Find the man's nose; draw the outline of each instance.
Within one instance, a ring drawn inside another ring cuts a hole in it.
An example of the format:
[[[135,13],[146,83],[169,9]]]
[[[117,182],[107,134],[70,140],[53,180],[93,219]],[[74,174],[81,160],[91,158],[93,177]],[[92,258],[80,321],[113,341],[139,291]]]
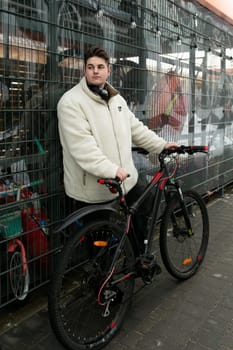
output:
[[[94,67],[93,69],[94,73],[97,73],[98,71],[98,67]]]

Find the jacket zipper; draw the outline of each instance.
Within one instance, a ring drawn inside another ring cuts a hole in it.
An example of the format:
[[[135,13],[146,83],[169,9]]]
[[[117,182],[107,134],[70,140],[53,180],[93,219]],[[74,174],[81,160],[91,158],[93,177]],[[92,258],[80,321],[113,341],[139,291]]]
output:
[[[109,107],[109,105],[107,102],[107,106],[111,117],[112,125],[116,141],[117,145],[118,152],[120,161],[120,165],[122,168],[122,162],[121,155],[120,153],[118,140],[116,136],[115,127],[114,125],[111,111]],[[123,181],[122,185],[124,189],[125,192],[125,186]]]

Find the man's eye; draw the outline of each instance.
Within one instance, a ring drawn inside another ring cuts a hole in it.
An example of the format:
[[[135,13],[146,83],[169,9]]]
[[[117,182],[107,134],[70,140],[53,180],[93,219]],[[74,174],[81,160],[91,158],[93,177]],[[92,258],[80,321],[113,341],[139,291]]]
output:
[[[87,66],[87,69],[91,70],[95,70],[96,69],[101,70],[105,69],[105,66],[104,65],[100,65],[98,66],[94,67],[96,66]]]

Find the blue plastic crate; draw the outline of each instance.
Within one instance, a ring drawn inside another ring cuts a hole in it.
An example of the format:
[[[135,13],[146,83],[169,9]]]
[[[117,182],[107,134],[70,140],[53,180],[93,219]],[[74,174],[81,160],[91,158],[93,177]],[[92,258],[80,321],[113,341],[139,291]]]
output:
[[[15,237],[19,235],[22,231],[22,221],[21,212],[20,210],[9,213],[8,213],[4,215],[0,216],[0,233],[2,237],[2,238],[7,239]]]

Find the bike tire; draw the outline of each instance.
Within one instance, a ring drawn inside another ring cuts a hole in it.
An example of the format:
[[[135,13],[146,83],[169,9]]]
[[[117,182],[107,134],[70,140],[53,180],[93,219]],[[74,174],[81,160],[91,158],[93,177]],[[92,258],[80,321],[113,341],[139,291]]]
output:
[[[183,193],[184,199],[190,220],[192,228],[191,232],[187,230],[184,218],[184,214],[181,208],[178,193],[174,193],[167,205],[161,225],[160,236],[160,251],[163,262],[168,272],[174,277],[178,279],[183,280],[190,278],[196,273],[203,261],[207,250],[209,235],[209,223],[208,212],[204,201],[200,195],[195,191],[191,190]]]
[[[68,349],[74,350],[95,349],[100,349],[106,345],[115,335],[122,323],[132,298],[134,287],[134,279],[133,272],[135,268],[135,260],[133,251],[130,243],[127,237],[117,262],[116,269],[105,285],[106,278],[106,271],[109,270],[113,257],[122,235],[122,229],[116,224],[103,219],[100,219],[86,224],[65,244],[64,248],[58,256],[56,267],[51,279],[48,297],[48,307],[50,322],[53,330],[58,340]],[[112,299],[109,304],[110,315],[104,316],[107,310],[107,305],[99,305],[98,298],[104,299],[105,293],[113,294]],[[120,280],[124,275],[125,277],[122,281],[116,282],[113,286],[111,282]],[[101,286],[103,286],[103,291],[99,297]],[[102,246],[104,242],[108,242],[106,246]]]
[[[17,300],[23,301],[27,296],[29,291],[30,279],[28,267],[27,265],[26,267],[23,259],[22,254],[21,248],[17,246],[13,252],[8,253],[9,269],[9,276],[11,288],[13,294]]]

